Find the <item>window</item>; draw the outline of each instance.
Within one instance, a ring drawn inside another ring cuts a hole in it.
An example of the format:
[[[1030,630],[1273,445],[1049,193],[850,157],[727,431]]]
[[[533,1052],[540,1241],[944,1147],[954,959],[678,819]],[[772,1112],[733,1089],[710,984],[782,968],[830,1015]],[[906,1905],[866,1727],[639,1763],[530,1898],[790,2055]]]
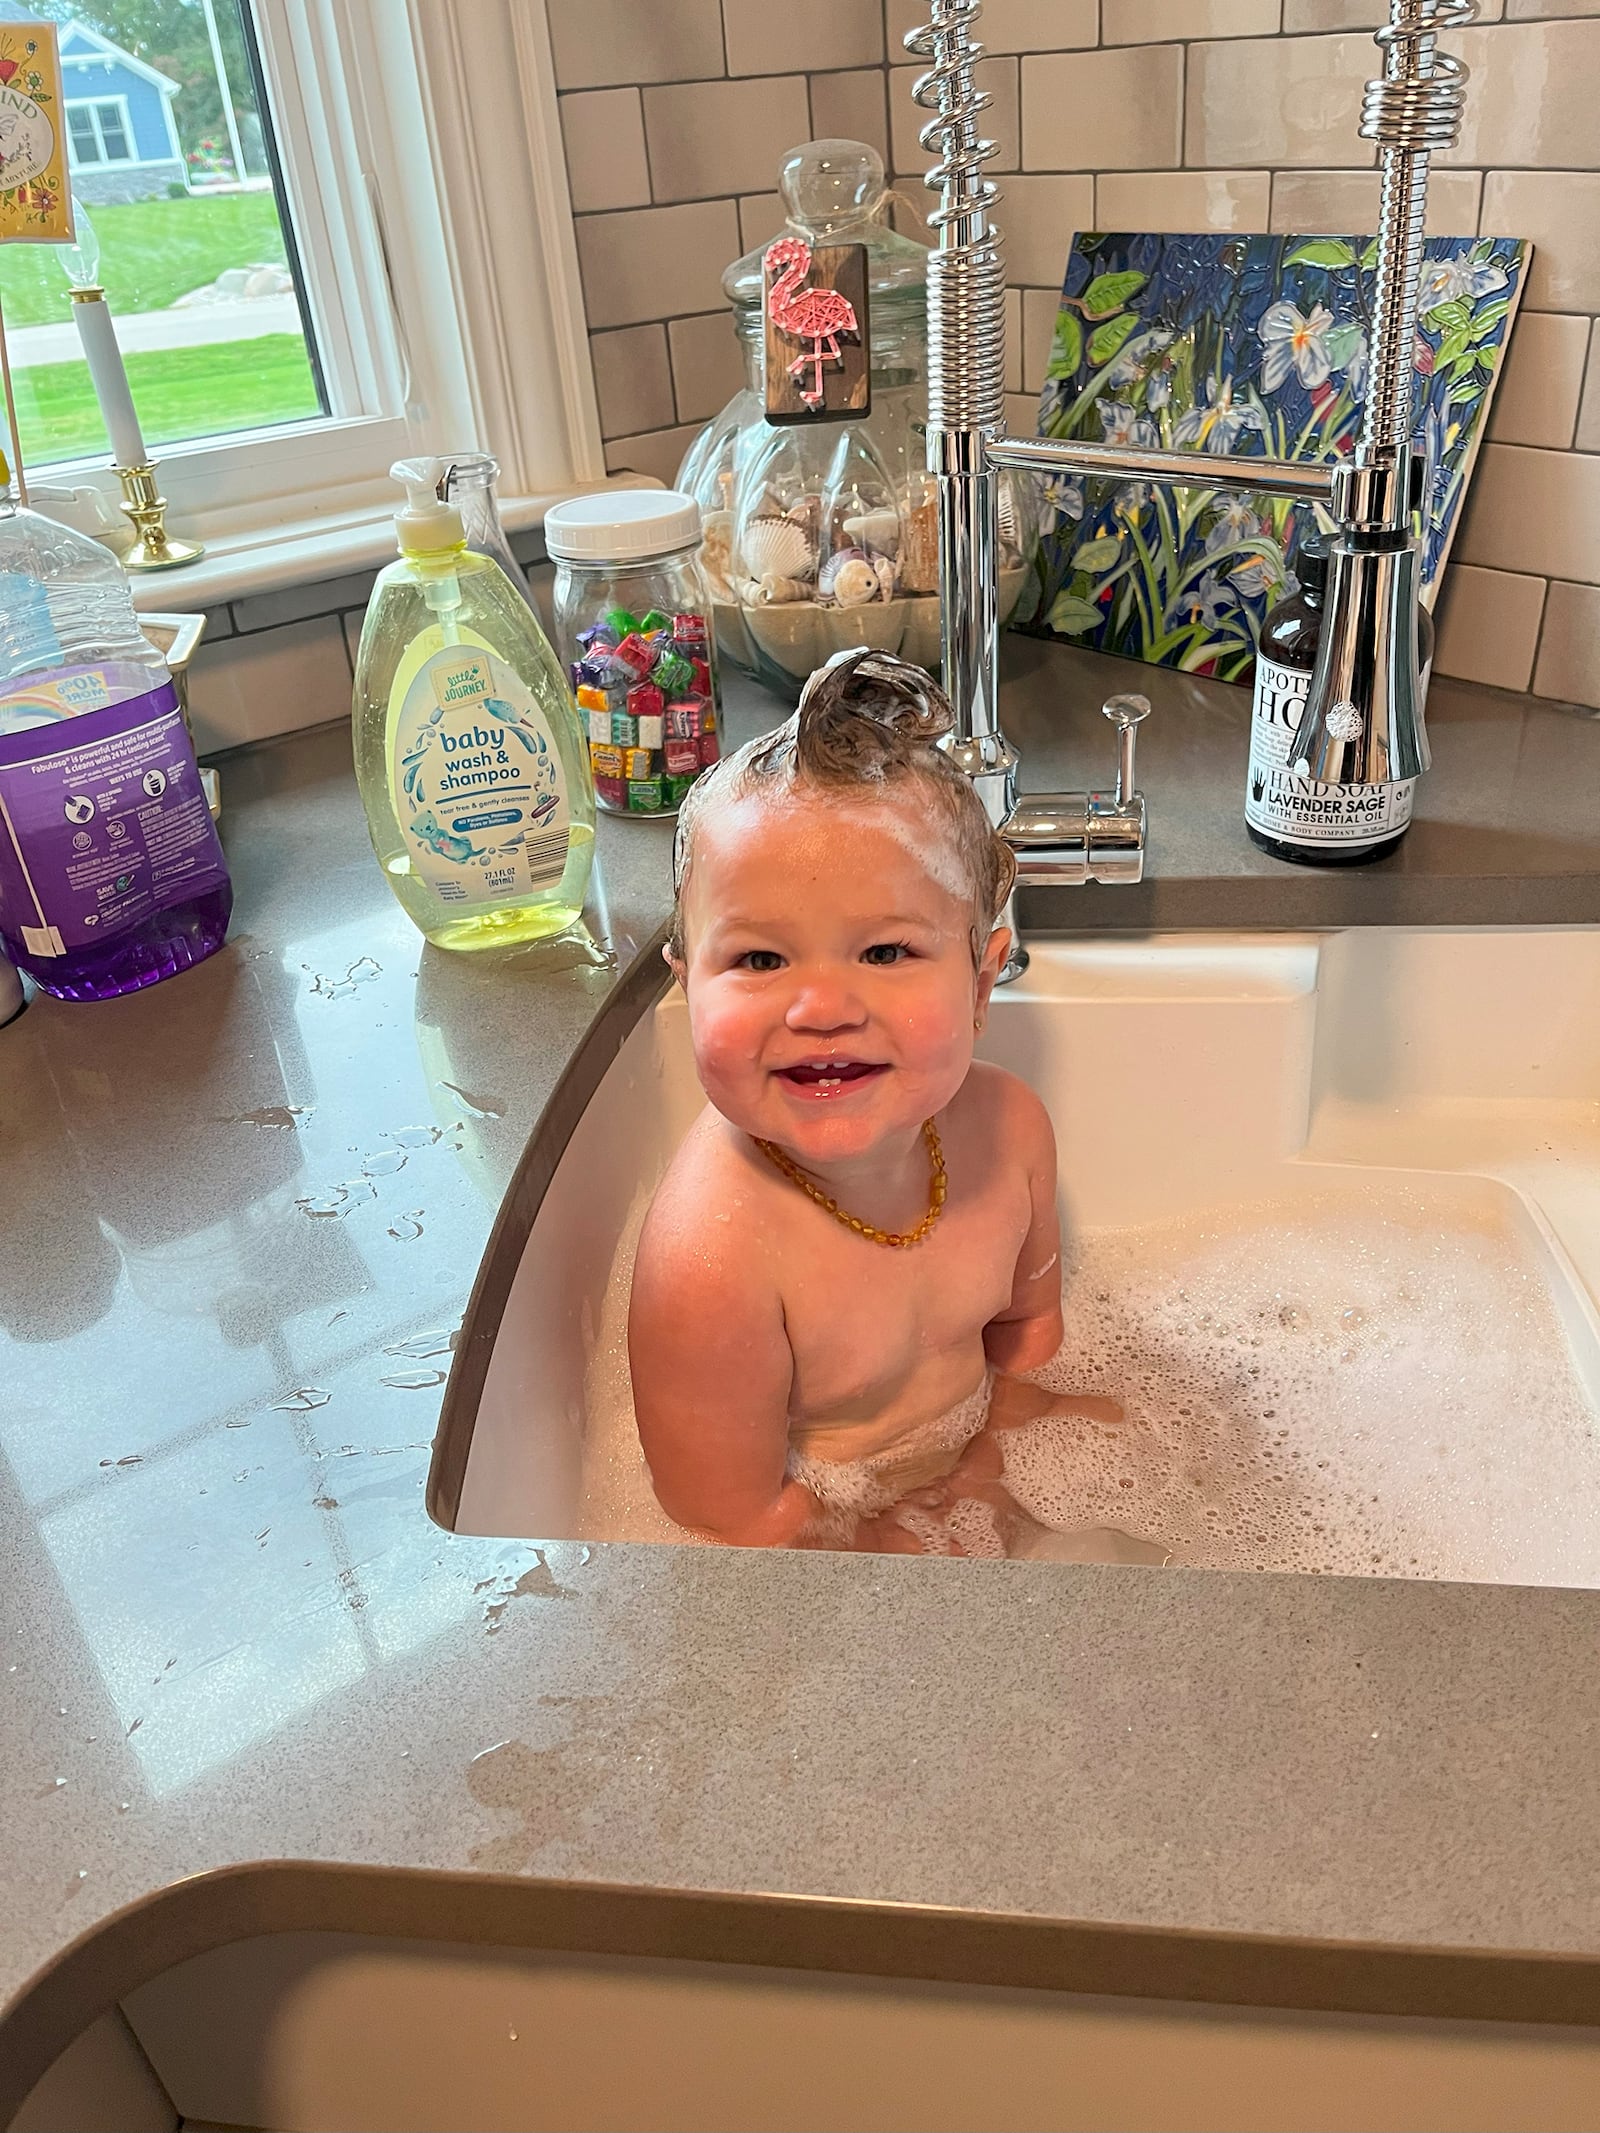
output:
[[[68,104],[67,114],[72,161],[75,168],[85,165],[127,162],[133,160],[126,99],[119,98],[91,103]]]
[[[33,0],[60,28],[76,191],[101,242],[101,269],[142,424],[177,526],[237,546],[294,522],[353,523],[391,504],[387,465],[407,452],[484,445],[502,460],[504,494],[561,493],[603,475],[543,7],[530,0],[499,7],[402,9],[394,0]],[[27,465],[34,481],[96,485],[115,500],[104,429],[76,343],[64,272],[51,247],[0,247],[0,284]]]

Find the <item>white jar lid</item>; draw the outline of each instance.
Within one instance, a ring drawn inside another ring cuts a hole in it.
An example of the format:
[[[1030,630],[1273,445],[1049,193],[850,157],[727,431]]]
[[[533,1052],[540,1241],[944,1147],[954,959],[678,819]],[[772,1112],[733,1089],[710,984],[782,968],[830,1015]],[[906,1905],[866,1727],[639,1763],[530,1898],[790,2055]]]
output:
[[[568,500],[549,509],[544,520],[546,549],[553,557],[584,562],[608,562],[659,556],[696,545],[702,538],[700,507],[691,496],[671,490],[609,490]]]

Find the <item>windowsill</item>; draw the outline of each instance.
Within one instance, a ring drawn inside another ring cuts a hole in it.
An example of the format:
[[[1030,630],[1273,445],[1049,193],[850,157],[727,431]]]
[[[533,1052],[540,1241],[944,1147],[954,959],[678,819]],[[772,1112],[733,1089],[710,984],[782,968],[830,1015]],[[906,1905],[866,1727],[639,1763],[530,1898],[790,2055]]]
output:
[[[208,542],[205,555],[196,562],[166,571],[133,573],[130,581],[136,608],[149,612],[207,610],[234,599],[281,590],[377,568],[393,560],[396,553],[392,513],[384,511],[330,517],[274,529],[271,534],[235,534]],[[500,500],[501,517],[509,534],[542,525],[546,510],[567,496],[610,487],[661,487],[654,478],[630,473],[544,495]],[[171,529],[175,535],[187,530],[176,521]]]

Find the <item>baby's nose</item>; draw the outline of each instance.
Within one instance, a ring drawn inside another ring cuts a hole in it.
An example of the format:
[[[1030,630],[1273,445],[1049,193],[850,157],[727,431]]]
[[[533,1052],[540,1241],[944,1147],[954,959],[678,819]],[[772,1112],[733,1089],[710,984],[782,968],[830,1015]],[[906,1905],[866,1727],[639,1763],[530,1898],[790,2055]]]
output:
[[[789,1007],[786,1020],[791,1029],[830,1031],[857,1026],[865,1019],[865,1010],[858,992],[848,981],[831,973],[816,972],[802,978]]]

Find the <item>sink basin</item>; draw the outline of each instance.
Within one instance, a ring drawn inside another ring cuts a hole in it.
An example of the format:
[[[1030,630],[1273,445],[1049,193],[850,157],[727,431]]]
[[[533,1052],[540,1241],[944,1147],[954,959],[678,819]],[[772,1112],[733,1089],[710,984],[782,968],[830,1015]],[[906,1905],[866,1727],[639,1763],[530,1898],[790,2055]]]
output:
[[[1127,1424],[1096,1436],[1065,1419],[1037,1424],[1007,1450],[1012,1490],[1046,1532],[1030,1553],[1093,1560],[1579,1585],[1600,1585],[1600,944],[1590,927],[1077,937],[1036,943],[1028,976],[997,997],[983,1053],[1023,1076],[1049,1104],[1059,1144],[1068,1340],[1051,1383],[1120,1398]],[[441,1524],[476,1534],[595,1540],[677,1538],[649,1498],[632,1433],[623,1338],[631,1245],[654,1185],[699,1106],[683,1002],[675,991],[648,1004],[581,1107],[583,1059],[566,1094],[571,1137],[558,1146],[560,1103],[524,1159],[475,1295],[436,1446],[428,1500]]]

